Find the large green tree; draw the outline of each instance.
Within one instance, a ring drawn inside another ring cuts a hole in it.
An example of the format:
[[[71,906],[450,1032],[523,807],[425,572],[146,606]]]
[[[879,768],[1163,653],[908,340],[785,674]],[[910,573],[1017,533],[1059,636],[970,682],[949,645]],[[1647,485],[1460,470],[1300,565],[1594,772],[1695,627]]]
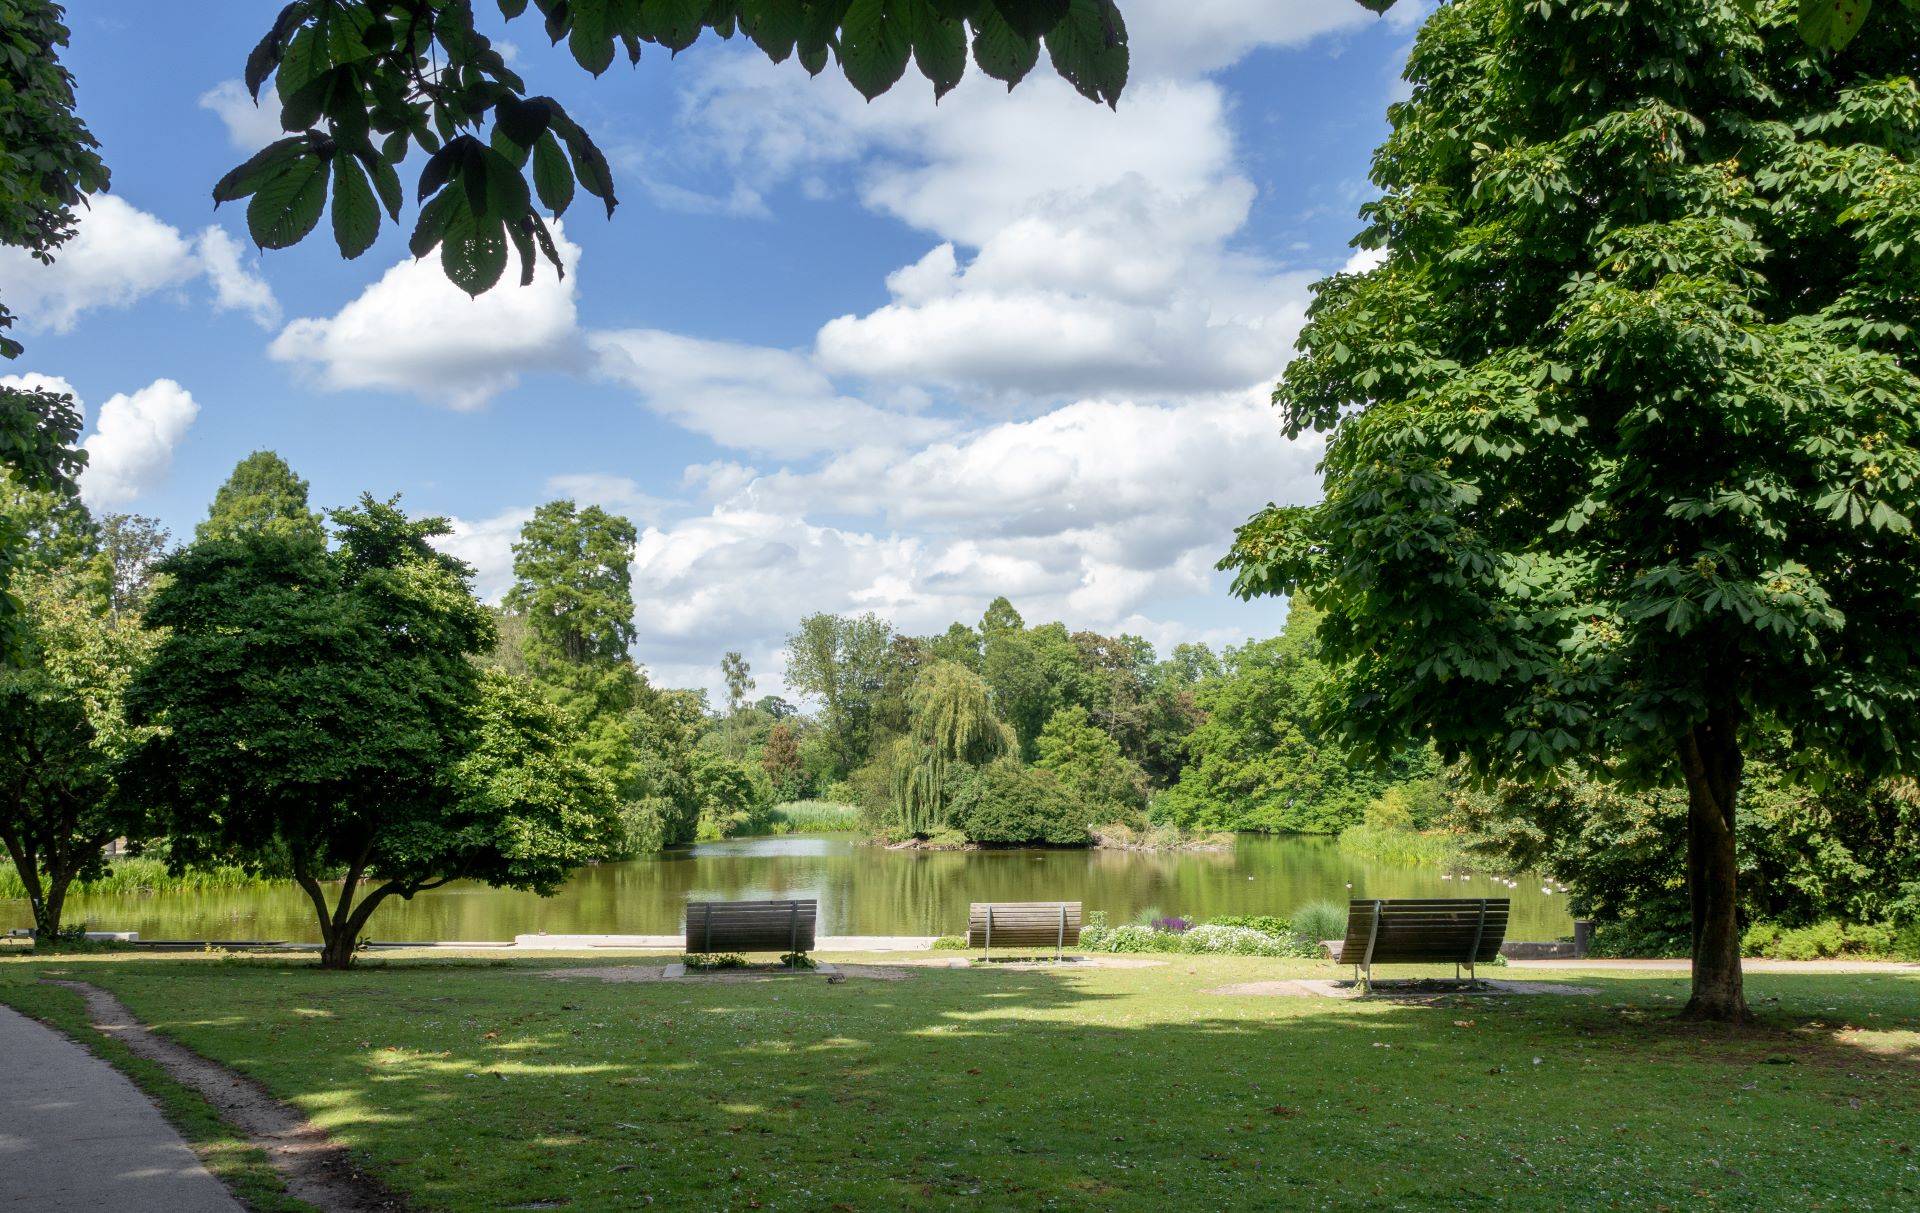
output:
[[[530,652],[535,665],[610,666],[626,660],[635,637],[631,566],[638,535],[630,520],[592,505],[582,508],[568,498],[542,504],[523,528],[513,548],[515,582],[503,601],[508,610],[526,617],[534,647]]]
[[[1319,716],[1328,677],[1315,632],[1320,617],[1303,602],[1295,602],[1282,635],[1227,650],[1219,674],[1197,685],[1192,694],[1200,721],[1182,743],[1186,761],[1175,783],[1154,802],[1155,817],[1192,829],[1319,833],[1334,833],[1359,821],[1367,803],[1381,792],[1386,779],[1353,756],[1348,747]]]
[[[103,554],[95,544],[36,544],[48,557],[21,574],[17,586],[23,606],[14,660],[0,666],[0,843],[24,884],[38,939],[55,940],[61,931],[66,896],[72,883],[100,870],[104,845],[119,836],[135,833],[140,814],[121,792],[117,767],[141,736],[126,720],[122,705],[128,683],[155,643],[131,607],[116,609]],[[46,523],[80,508],[53,494],[18,494],[4,503],[7,514],[23,515],[20,530],[38,540]]]
[[[786,680],[793,689],[822,701],[821,722],[839,774],[849,772],[866,760],[873,748],[876,714],[889,687],[898,680],[894,673],[899,661],[892,626],[870,612],[856,617],[817,613],[802,619],[797,630],[788,636],[786,650]]]
[[[1430,17],[1409,60],[1410,99],[1393,107],[1360,244],[1386,253],[1378,269],[1321,283],[1295,360],[1275,394],[1290,432],[1328,432],[1322,506],[1269,510],[1245,526],[1228,560],[1243,594],[1307,592],[1328,612],[1321,636],[1337,677],[1336,721],[1376,753],[1423,738],[1485,773],[1535,780],[1571,763],[1604,781],[1684,785],[1694,985],[1689,1014],[1726,1021],[1746,1017],[1739,960],[1737,821],[1745,755],[1761,735],[1784,734],[1797,768],[1818,777],[1834,767],[1872,776],[1920,763],[1920,547],[1920,386],[1914,318],[1920,311],[1920,99],[1914,81],[1920,12],[1888,7],[1837,56],[1807,46],[1786,3],[1696,0],[1648,6],[1460,0]]]
[[[149,602],[148,624],[168,631],[128,695],[130,719],[156,730],[134,758],[137,786],[170,843],[170,859],[181,864],[284,853],[317,914],[326,968],[347,968],[368,920],[381,903],[466,877],[546,893],[595,850],[604,785],[573,762],[560,720],[500,675],[486,675],[472,659],[492,641],[491,619],[471,594],[466,567],[429,544],[448,529],[444,519],[409,519],[395,504],[364,497],[356,508],[333,511],[334,545],[309,532],[265,528],[196,543],[162,563],[163,582]],[[330,895],[326,881],[344,877]]]
[[[195,538],[199,540],[231,538],[244,531],[267,529],[318,537],[324,529],[321,515],[309,507],[309,486],[277,452],[261,449],[240,460],[216,492],[207,516],[196,528]]]

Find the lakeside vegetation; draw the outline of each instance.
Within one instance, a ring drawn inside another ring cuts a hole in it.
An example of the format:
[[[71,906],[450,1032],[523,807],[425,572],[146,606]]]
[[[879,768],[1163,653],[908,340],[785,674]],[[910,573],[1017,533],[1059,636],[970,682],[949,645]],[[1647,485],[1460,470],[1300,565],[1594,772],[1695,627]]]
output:
[[[222,865],[170,873],[164,861],[150,857],[123,856],[109,860],[99,875],[76,880],[71,887],[72,893],[105,896],[148,896],[162,894],[284,886],[291,883],[290,878],[263,876],[236,865]],[[0,858],[0,900],[27,898],[27,890],[18,872],[10,861]]]
[[[828,801],[806,800],[788,802],[774,807],[770,814],[770,832],[777,835],[812,833],[858,832],[861,828],[861,818],[857,806]]]

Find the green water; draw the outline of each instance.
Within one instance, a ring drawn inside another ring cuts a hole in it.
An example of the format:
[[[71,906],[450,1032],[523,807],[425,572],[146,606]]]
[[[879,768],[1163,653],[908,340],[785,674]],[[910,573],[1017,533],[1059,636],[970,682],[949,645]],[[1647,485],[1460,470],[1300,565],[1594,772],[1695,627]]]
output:
[[[916,935],[962,933],[971,901],[1076,900],[1121,922],[1148,908],[1198,918],[1224,914],[1286,914],[1305,902],[1355,897],[1506,896],[1513,900],[1510,939],[1553,939],[1572,934],[1566,895],[1542,893],[1540,880],[1521,879],[1514,890],[1484,877],[1445,880],[1438,869],[1373,863],[1342,854],[1330,838],[1243,835],[1232,853],[1142,853],[1093,850],[1024,850],[936,853],[894,852],[862,844],[851,834],[754,838],[707,844],[642,860],[583,868],[551,899],[464,882],[421,894],[410,902],[390,899],[376,911],[367,934],[375,940],[507,940],[520,933],[658,934],[678,932],[688,896],[723,898],[810,897],[820,900],[820,934]],[[95,930],[137,930],[143,939],[272,939],[313,942],[319,938],[310,901],[291,885],[264,889],[72,898],[65,919]],[[0,929],[31,925],[24,901],[0,901]]]

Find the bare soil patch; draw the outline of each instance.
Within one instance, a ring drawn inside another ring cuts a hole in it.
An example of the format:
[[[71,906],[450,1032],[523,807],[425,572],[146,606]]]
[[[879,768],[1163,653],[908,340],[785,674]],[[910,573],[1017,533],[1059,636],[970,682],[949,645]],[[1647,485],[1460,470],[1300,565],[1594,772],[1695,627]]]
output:
[[[107,991],[83,982],[59,980],[51,982],[82,994],[94,1028],[120,1040],[135,1054],[161,1065],[171,1077],[198,1092],[233,1126],[260,1148],[284,1179],[289,1194],[327,1213],[378,1213],[409,1208],[406,1201],[354,1165],[348,1151],[294,1107],[276,1098],[254,1081],[157,1034],[136,1019],[125,1005]]]

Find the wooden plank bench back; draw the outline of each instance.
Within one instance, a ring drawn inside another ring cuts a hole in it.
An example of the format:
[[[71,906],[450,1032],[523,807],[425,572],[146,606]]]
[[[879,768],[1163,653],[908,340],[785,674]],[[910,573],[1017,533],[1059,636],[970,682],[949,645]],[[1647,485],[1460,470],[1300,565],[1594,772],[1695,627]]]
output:
[[[814,949],[818,901],[812,899],[724,902],[688,901],[686,907],[685,951],[690,954],[766,952],[808,952]]]
[[[1373,963],[1448,963],[1470,967],[1495,960],[1505,936],[1510,910],[1510,898],[1488,899],[1354,899],[1350,903],[1346,935],[1336,960],[1368,971]]]
[[[991,946],[1063,948],[1078,945],[1082,921],[1082,902],[974,903],[970,905],[968,939],[969,946],[987,949]]]

